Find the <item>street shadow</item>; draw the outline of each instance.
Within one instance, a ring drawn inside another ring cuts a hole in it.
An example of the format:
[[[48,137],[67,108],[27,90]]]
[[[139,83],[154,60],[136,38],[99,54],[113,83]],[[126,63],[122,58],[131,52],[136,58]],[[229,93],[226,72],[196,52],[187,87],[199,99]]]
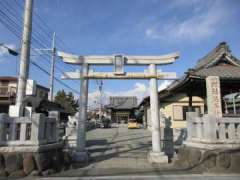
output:
[[[150,148],[151,146],[151,142],[147,142],[149,143],[142,143],[137,147],[133,147],[129,149],[119,151],[119,149],[123,148],[126,145],[111,147],[106,147],[102,148],[92,149],[91,152],[101,152],[104,153],[99,155],[92,157],[94,158],[90,158],[90,163],[94,163],[98,162],[105,161],[112,158],[119,157],[123,154],[131,152],[137,153],[133,151],[139,150],[143,150],[147,152]],[[103,154],[108,150],[113,150],[114,148],[116,152],[114,152],[107,154]]]
[[[100,147],[96,148],[89,148],[88,151],[90,154],[95,153],[103,153],[107,151],[111,150],[114,148],[106,147]]]
[[[162,135],[164,135],[162,140],[163,144],[163,150],[168,157],[169,159],[170,162],[172,157],[173,159],[174,151],[173,134],[173,128],[171,128],[172,123],[171,118],[171,117],[166,118],[165,116],[164,121],[165,125],[164,130],[164,134]]]
[[[132,134],[128,134],[118,135],[119,138],[129,136],[127,137],[131,136],[135,136],[140,134],[138,133],[134,133]],[[110,137],[104,137],[107,138],[111,138],[113,136],[108,136]],[[143,129],[138,129],[141,130],[146,130],[142,128]],[[118,128],[118,127],[117,126],[117,128]]]
[[[178,146],[182,145],[183,141],[185,141],[187,137],[187,129],[183,128],[185,129],[181,129],[180,132],[179,136],[177,138],[174,142],[174,145]]]
[[[149,138],[152,136],[141,136],[143,137],[130,138],[129,140],[129,138],[121,140],[110,142],[107,144],[111,145],[109,144],[114,144],[122,142],[132,141],[141,139],[145,138]]]
[[[107,140],[105,139],[97,139],[95,140],[87,140],[86,145],[88,147],[97,145],[95,146],[102,146],[107,144]]]

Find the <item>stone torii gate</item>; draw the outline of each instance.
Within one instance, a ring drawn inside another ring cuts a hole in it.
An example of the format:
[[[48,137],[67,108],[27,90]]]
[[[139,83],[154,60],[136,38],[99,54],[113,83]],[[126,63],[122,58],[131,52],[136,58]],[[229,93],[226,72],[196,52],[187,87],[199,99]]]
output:
[[[62,58],[64,63],[70,64],[81,65],[81,70],[77,72],[67,72],[62,75],[62,79],[80,79],[81,81],[80,91],[79,112],[77,131],[77,138],[76,159],[77,160],[81,161],[86,158],[87,155],[85,147],[86,145],[86,135],[85,124],[87,117],[88,91],[88,80],[91,79],[150,79],[150,107],[152,126],[152,151],[149,152],[148,157],[150,162],[160,163],[164,163],[168,162],[168,158],[162,151],[160,140],[160,120],[159,116],[158,95],[158,87],[157,80],[160,79],[164,80],[168,79],[175,79],[177,75],[173,72],[157,72],[157,65],[172,64],[179,57],[179,53],[175,53],[159,56],[128,56],[124,55],[102,56],[79,56],[66,53],[62,52],[58,52],[58,56]],[[114,72],[94,72],[89,70],[89,65],[114,65]],[[124,72],[124,65],[136,65],[134,66],[148,65],[149,69],[142,72]]]

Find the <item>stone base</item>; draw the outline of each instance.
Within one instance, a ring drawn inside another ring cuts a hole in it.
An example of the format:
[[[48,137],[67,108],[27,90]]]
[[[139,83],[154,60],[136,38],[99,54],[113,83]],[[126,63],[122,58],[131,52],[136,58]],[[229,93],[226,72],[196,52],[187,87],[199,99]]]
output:
[[[240,173],[240,149],[227,149],[205,150],[197,148],[190,147],[186,147],[182,146],[178,151],[178,158],[173,164],[173,166],[179,169],[188,169],[194,172],[203,173],[207,172],[208,173]]]
[[[58,142],[56,143],[49,144],[37,145],[32,145],[26,146],[28,145],[24,146],[20,145],[16,146],[6,146],[0,147],[0,153],[18,153],[35,152],[42,152],[55,150],[64,148],[63,147],[63,143],[62,142]]]
[[[88,163],[89,157],[89,155],[87,151],[80,151],[82,152],[78,151],[75,151],[73,154],[73,161],[77,163]]]
[[[60,172],[65,165],[66,164],[65,159],[65,155],[62,151],[62,149],[49,149],[49,151],[41,152],[0,152],[0,180],[2,176],[15,177],[13,178],[25,176],[32,174],[39,175],[44,175],[45,172],[50,172],[48,171],[56,172]]]
[[[154,152],[150,151],[147,156],[149,163],[157,163],[159,164],[162,163],[160,164],[164,163],[168,163],[168,158],[165,154],[164,152]]]
[[[224,149],[233,149],[240,148],[240,143],[223,143],[205,142],[191,141],[187,140],[189,141],[184,141],[183,144],[188,147],[192,148],[196,148],[205,150],[209,150]]]

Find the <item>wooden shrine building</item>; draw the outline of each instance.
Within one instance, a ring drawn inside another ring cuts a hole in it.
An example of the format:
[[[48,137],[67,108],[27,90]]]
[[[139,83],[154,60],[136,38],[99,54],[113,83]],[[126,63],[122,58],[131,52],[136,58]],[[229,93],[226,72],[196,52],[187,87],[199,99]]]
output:
[[[161,105],[160,110],[164,116],[171,117],[173,121],[173,126],[176,119],[176,124],[178,119],[174,118],[174,112],[178,112],[179,113],[181,109],[180,108],[174,109],[174,104],[181,104],[183,102],[185,103],[182,109],[183,114],[182,117],[185,118],[184,114],[188,111],[193,111],[198,110],[202,113],[207,113],[206,90],[206,83],[205,79],[209,76],[218,76],[220,79],[221,97],[231,93],[240,92],[240,60],[233,56],[231,50],[226,42],[222,42],[205,56],[198,61],[195,67],[186,71],[184,76],[180,79],[176,80],[165,89],[159,92],[159,101]],[[147,97],[139,104],[145,112],[145,121],[149,123],[149,117],[147,112],[149,104],[149,97]],[[222,111],[225,116],[227,115],[224,102],[222,97]],[[187,123],[182,123],[179,127],[184,127]],[[170,107],[167,111],[166,107]],[[186,119],[182,119],[183,122]]]

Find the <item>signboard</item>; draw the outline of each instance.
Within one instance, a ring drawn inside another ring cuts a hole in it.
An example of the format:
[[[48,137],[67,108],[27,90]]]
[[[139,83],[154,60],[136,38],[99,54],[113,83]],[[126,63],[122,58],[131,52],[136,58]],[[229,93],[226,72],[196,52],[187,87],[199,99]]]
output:
[[[26,91],[26,95],[35,96],[36,94],[36,81],[29,79],[27,81]]]
[[[114,74],[120,75],[124,74],[124,56],[120,55],[115,55],[114,64]]]

